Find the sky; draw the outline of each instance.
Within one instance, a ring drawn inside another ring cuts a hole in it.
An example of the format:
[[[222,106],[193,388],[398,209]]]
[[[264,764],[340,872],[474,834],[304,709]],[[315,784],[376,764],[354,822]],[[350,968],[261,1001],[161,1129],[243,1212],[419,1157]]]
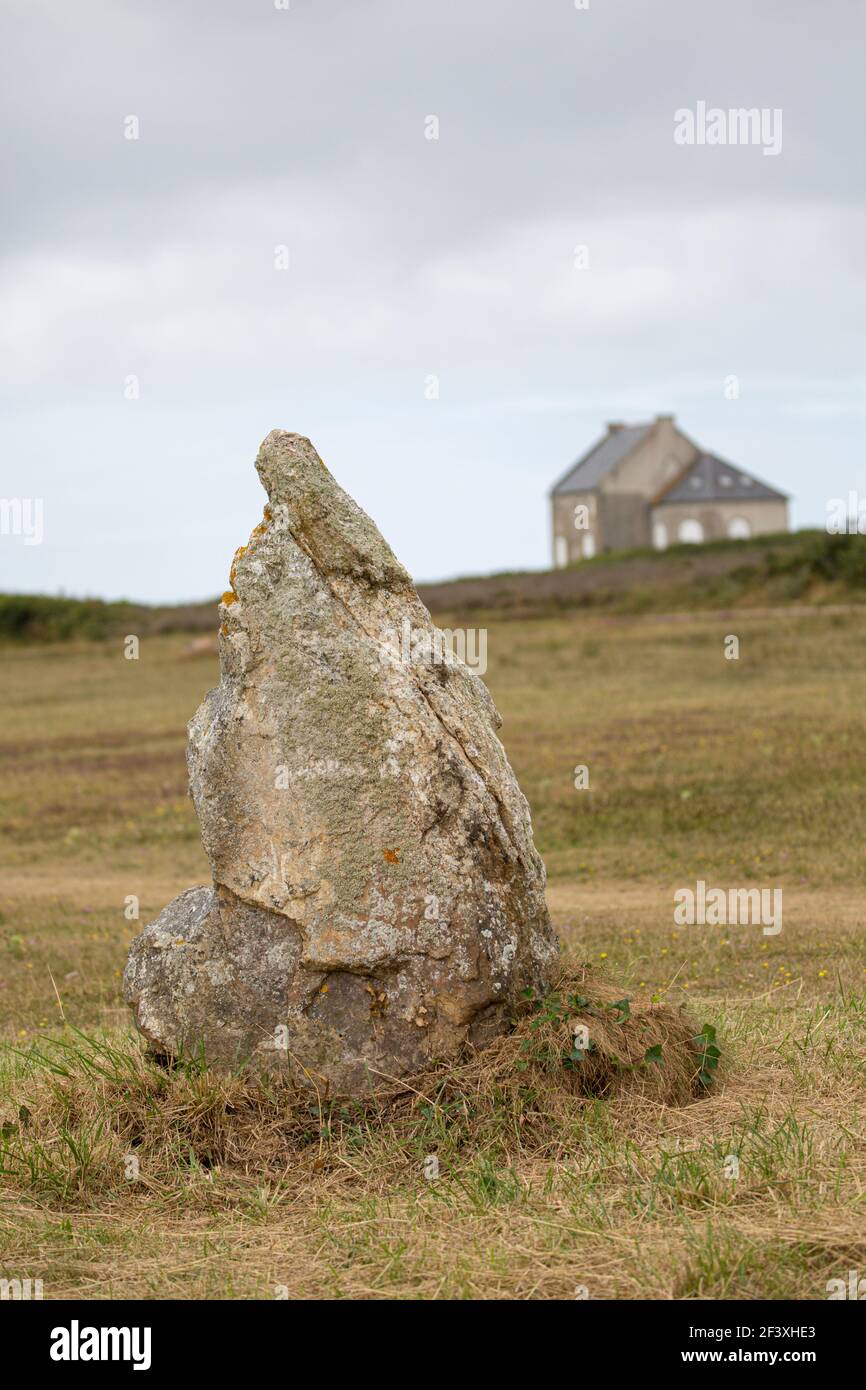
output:
[[[861,0],[657,0],[287,0],[146,0],[2,0],[0,79],[3,130],[0,237],[0,497],[42,500],[43,540],[0,534],[0,589],[163,602],[211,597],[225,588],[231,556],[260,517],[264,496],[253,465],[260,441],[275,426],[309,436],[337,479],[368,512],[417,581],[550,564],[547,489],[613,420],[638,421],[669,412],[698,443],[791,493],[794,526],[824,525],[829,500],[865,488],[864,314],[866,282],[865,82],[866,8]],[[767,143],[678,143],[674,131],[704,102],[706,109],[758,108],[777,121],[781,148],[767,153]]]

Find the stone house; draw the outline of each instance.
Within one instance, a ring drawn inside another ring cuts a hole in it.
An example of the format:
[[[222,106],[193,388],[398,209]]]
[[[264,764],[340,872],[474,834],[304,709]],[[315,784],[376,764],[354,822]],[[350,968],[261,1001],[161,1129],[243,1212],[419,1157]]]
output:
[[[660,550],[676,543],[745,537],[788,530],[788,495],[764,483],[745,470],[703,450],[675,425],[673,415],[662,415],[647,424],[609,423],[606,435],[568,469],[550,492],[554,566],[559,567],[602,552],[653,545]]]

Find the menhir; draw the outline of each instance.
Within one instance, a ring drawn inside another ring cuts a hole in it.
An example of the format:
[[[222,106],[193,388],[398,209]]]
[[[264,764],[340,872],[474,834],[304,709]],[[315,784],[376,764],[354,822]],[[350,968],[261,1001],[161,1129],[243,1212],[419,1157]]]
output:
[[[495,731],[501,722],[483,681],[445,647],[410,579],[369,518],[335,482],[307,438],[274,430],[262,445],[255,465],[269,498],[262,521],[235,557],[220,611],[221,682],[205,699],[189,726],[189,780],[214,883],[182,892],[133,942],[124,978],[126,997],[152,1050],[167,1057],[198,1055],[213,1067],[285,1072],[324,1093],[358,1095],[507,1032],[522,991],[548,988],[559,951],[544,900],[545,870],[533,844],[528,807]]]

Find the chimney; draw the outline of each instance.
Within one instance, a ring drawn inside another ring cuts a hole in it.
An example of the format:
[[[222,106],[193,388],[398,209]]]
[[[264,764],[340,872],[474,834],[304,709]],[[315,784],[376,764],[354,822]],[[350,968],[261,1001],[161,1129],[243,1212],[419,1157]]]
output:
[[[624,423],[619,421],[615,422],[607,422],[607,428],[609,433],[614,433],[624,429]]]
[[[673,423],[675,418],[674,414],[660,414],[662,415],[657,415],[656,420],[657,423]]]

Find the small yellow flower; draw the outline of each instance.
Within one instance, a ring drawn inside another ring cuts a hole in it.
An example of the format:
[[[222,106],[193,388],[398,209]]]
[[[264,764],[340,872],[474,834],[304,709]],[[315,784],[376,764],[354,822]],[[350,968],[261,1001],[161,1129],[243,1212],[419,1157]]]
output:
[[[605,959],[609,956],[607,952],[603,952],[601,953],[600,954],[600,959]]]

